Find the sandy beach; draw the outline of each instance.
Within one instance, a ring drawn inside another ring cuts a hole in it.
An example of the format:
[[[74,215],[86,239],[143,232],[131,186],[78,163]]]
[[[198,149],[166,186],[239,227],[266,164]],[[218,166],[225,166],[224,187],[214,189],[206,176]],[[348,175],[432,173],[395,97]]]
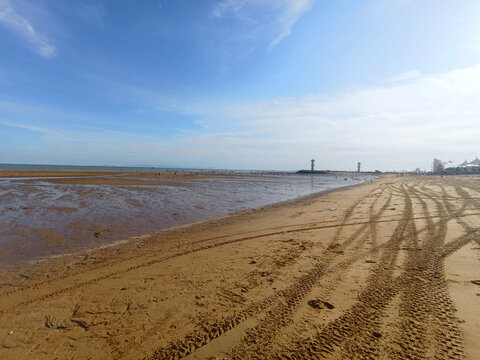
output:
[[[406,177],[386,176],[373,182],[281,203],[237,214],[173,228],[113,245],[45,260],[32,266],[5,270],[0,275],[0,359],[364,359],[480,359],[480,345],[477,340],[480,332],[480,177]]]

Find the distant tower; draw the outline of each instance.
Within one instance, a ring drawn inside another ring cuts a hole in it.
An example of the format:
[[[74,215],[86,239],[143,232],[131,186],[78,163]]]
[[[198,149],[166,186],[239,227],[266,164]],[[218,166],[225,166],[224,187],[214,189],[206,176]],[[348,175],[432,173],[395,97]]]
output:
[[[311,161],[311,170],[313,173],[314,169],[314,164],[315,160],[313,158]]]
[[[361,168],[361,162],[358,162],[357,165],[357,172],[359,172],[360,174]]]

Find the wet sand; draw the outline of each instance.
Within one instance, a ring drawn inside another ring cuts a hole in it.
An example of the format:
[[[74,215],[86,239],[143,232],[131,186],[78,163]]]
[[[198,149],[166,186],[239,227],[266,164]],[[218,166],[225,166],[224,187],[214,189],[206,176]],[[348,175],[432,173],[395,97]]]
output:
[[[186,185],[178,182],[151,181],[141,179],[123,178],[109,178],[105,177],[93,178],[80,178],[69,178],[47,179],[46,182],[56,184],[81,185],[142,185],[140,186],[151,185],[182,186]]]
[[[32,178],[43,177],[48,178],[55,177],[72,178],[70,184],[76,184],[79,177],[85,177],[89,178],[96,177],[106,177],[115,176],[127,181],[128,178],[143,178],[166,179],[197,179],[230,177],[239,175],[232,172],[228,172],[222,173],[221,171],[215,172],[210,170],[200,171],[190,171],[186,170],[172,171],[174,170],[162,171],[155,170],[149,171],[139,171],[127,170],[123,171],[113,170],[105,170],[101,171],[97,170],[0,170],[0,178]],[[65,183],[69,183],[67,179],[63,179]],[[83,181],[87,181],[85,178]]]
[[[310,176],[290,174],[262,174],[210,171],[129,171],[124,173],[89,171],[0,171],[0,270],[6,266],[25,265],[44,258],[105,245],[134,236],[147,234],[160,230],[233,213],[299,197],[337,187],[357,184],[372,178],[367,175],[358,176],[334,175]]]
[[[125,171],[113,171],[107,170],[103,171],[73,170],[32,170],[0,170],[0,178],[22,178],[29,177],[27,178],[36,177],[78,177],[85,176],[89,177],[94,176],[111,176],[125,173]]]
[[[5,270],[0,276],[0,359],[179,359],[366,359],[479,359],[480,293],[480,177],[385,177],[375,182],[166,230],[103,248],[50,259],[29,267]]]

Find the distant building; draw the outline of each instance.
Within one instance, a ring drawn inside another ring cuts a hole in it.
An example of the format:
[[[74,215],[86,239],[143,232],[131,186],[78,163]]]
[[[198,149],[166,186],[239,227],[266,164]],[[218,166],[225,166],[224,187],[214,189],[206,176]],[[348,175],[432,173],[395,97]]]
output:
[[[479,160],[477,156],[475,159],[469,162],[466,160],[462,163],[456,166],[446,168],[442,171],[448,174],[469,174],[473,173],[477,174],[480,173],[480,158]],[[437,172],[439,171],[435,171],[433,172]],[[435,158],[434,163],[436,159]]]
[[[442,160],[434,158],[433,161],[432,168],[432,172],[436,173],[440,173],[444,171],[444,163]]]
[[[457,166],[457,168],[470,169],[480,169],[480,158],[479,160],[477,156],[475,159],[469,162],[468,163],[466,159],[464,162]]]
[[[479,160],[477,156],[475,159],[467,164],[467,166],[476,166],[476,167],[480,166],[480,158]]]

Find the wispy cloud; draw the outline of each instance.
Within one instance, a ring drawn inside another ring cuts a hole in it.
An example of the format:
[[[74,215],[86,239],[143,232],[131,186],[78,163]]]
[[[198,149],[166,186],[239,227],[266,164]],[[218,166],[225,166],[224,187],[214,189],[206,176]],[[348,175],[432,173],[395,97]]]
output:
[[[399,80],[409,77],[409,81],[376,88],[356,88],[328,95],[312,95],[300,97],[268,99],[254,102],[233,104],[218,114],[264,137],[257,143],[274,139],[277,144],[269,149],[273,153],[287,149],[289,153],[316,154],[323,156],[322,162],[327,167],[334,168],[365,154],[381,168],[386,169],[398,168],[404,164],[411,168],[426,166],[433,156],[464,159],[477,151],[477,139],[480,135],[478,120],[480,116],[480,65],[435,75],[421,75],[413,72],[410,76],[398,76]]]
[[[387,1],[381,0],[373,0],[372,5],[369,10],[370,15],[376,17],[380,17],[387,21],[399,11],[415,2],[417,0],[391,0]]]
[[[388,80],[391,82],[399,82],[413,79],[417,78],[421,76],[421,72],[417,70],[409,70],[411,71],[407,71],[399,75],[393,77]]]
[[[17,10],[12,1],[8,0],[0,0],[0,24],[9,29],[26,40],[33,49],[36,52],[40,55],[46,57],[53,57],[56,53],[56,48],[44,34],[40,34],[30,21]]]
[[[303,14],[311,9],[312,4],[312,0],[291,0],[286,3],[286,10],[283,14],[278,21],[281,31],[275,39],[271,43],[271,47],[273,47],[280,43],[282,40],[290,35],[293,27],[298,20]]]
[[[202,131],[186,131],[179,136],[169,139],[152,139],[141,141],[118,142],[114,147],[119,154],[129,154],[140,159],[149,159],[182,166],[211,166],[241,168],[296,168],[308,165],[308,159],[316,158],[319,167],[334,169],[353,169],[357,161],[361,161],[368,170],[378,169],[382,170],[428,168],[432,158],[437,157],[461,161],[476,154],[480,132],[477,121],[480,116],[480,65],[444,73],[429,75],[412,72],[395,76],[396,82],[387,81],[381,86],[366,88],[352,88],[337,93],[275,98],[227,105],[209,101],[190,104],[182,110],[181,106],[176,110],[201,115],[207,125]]]
[[[18,128],[27,130],[41,133],[45,136],[50,140],[57,142],[63,142],[68,141],[71,139],[58,131],[48,128],[44,127],[40,127],[28,124],[7,120],[0,120],[0,125]]]
[[[86,151],[90,146],[94,145],[98,148],[110,148],[114,146],[133,144],[137,144],[140,142],[150,143],[163,141],[164,139],[158,136],[146,134],[141,132],[115,130],[110,127],[98,124],[98,126],[79,126],[72,128],[68,123],[62,124],[49,124],[43,121],[36,120],[15,120],[0,118],[0,126],[9,127],[39,133],[47,143],[58,145],[66,145],[70,146],[78,151]],[[22,143],[20,136],[18,142]]]
[[[58,121],[57,125],[28,121],[32,114],[50,114],[45,118],[51,118],[53,113],[23,106],[24,117],[15,105],[0,102],[0,107],[8,108],[13,117],[22,115],[25,119],[9,118],[0,124],[43,133],[50,141],[58,144],[60,135],[68,140],[60,145],[67,146],[61,153],[79,161],[79,155],[90,156],[97,164],[108,163],[116,164],[137,163],[168,164],[175,166],[209,166],[239,168],[293,169],[308,165],[309,158],[316,158],[319,168],[342,169],[354,169],[357,161],[362,161],[366,170],[375,170],[428,168],[432,157],[438,157],[460,162],[476,155],[478,148],[480,108],[480,65],[437,74],[420,74],[415,72],[408,76],[404,74],[394,77],[408,81],[386,82],[376,87],[357,87],[334,93],[265,99],[257,101],[232,103],[227,105],[207,100],[167,105],[170,111],[197,115],[205,121],[206,127],[201,129],[186,128],[171,138],[158,132],[145,134],[135,129],[131,131],[116,131],[109,125],[102,125],[101,119],[96,119],[97,127],[68,128]],[[125,88],[130,97],[141,107],[151,108],[164,107],[163,101],[156,102],[157,95],[148,91]],[[71,116],[84,123],[78,113]],[[69,119],[68,114],[62,112],[60,117]],[[52,149],[51,159],[57,156]]]
[[[75,3],[71,5],[77,13],[77,15],[86,21],[98,24],[102,23],[104,21],[105,11],[106,13],[105,7],[102,3],[98,2],[94,2],[88,3],[83,2],[79,3]]]
[[[228,16],[232,16],[244,22],[248,25],[248,31],[256,33],[255,28],[266,30],[266,27],[272,31],[267,33],[273,38],[270,41],[270,47],[272,48],[279,44],[281,41],[290,35],[295,24],[303,14],[310,10],[314,0],[224,0],[217,3],[212,10],[213,17],[222,18]]]

